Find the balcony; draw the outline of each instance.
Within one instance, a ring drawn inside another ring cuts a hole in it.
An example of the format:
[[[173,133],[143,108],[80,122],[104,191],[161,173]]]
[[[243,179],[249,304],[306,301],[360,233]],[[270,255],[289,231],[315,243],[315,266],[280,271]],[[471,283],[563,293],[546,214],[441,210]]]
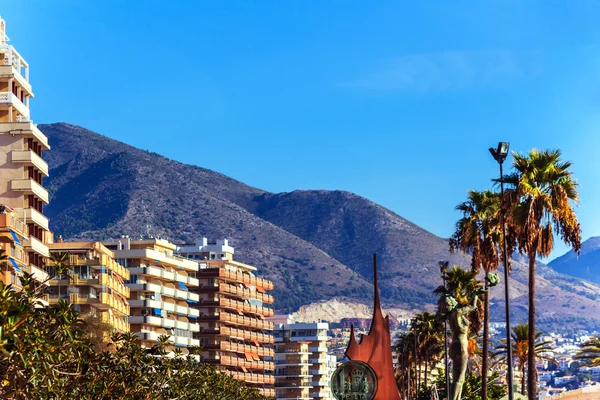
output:
[[[111,326],[115,329],[123,333],[129,332],[129,323],[124,320],[123,319],[112,316],[111,317],[109,313],[106,312],[102,312],[104,313],[101,313],[101,321]]]
[[[83,294],[75,293],[61,295],[53,294],[49,296],[50,304],[56,304],[60,298],[62,299],[71,303],[71,304],[86,305],[93,305],[98,308],[107,309],[111,308],[114,310],[126,315],[129,314],[129,306],[124,304],[122,301],[107,293],[101,293],[98,295]]]
[[[274,371],[274,363],[267,361],[251,361],[245,358],[225,356],[221,356],[220,358],[205,358],[204,361],[211,364],[216,364],[224,366],[243,367],[248,369],[261,370],[267,370]]]
[[[35,209],[31,208],[23,209],[27,222],[32,222],[39,226],[45,230],[49,230],[49,219],[41,213]]]
[[[210,284],[200,283],[198,290],[202,292],[211,291],[218,291],[222,293],[226,293],[239,296],[246,299],[250,298],[262,301],[263,303],[272,304],[274,301],[273,296],[256,291],[251,290],[246,288],[241,288],[230,284],[224,283],[218,284],[216,281],[214,284]]]
[[[254,384],[262,384],[273,385],[275,382],[275,377],[272,375],[249,373],[233,371],[225,371],[233,376],[237,380]]]
[[[49,275],[44,270],[37,267],[33,265],[27,265],[26,270],[29,274],[31,274],[36,281],[41,282],[47,282],[49,278]]]
[[[199,280],[196,278],[183,274],[182,274],[175,272],[174,275],[175,275],[174,280],[187,284],[193,287],[197,287],[199,284]]]
[[[243,354],[248,353],[256,354],[260,356],[274,357],[275,354],[273,349],[264,347],[249,345],[227,341],[221,341],[211,344],[206,344],[203,349],[209,350],[213,350],[215,349]]]
[[[28,236],[28,230],[26,224],[24,224],[22,220],[16,217],[16,215],[21,215],[20,211],[16,210],[12,213],[0,214],[0,230],[8,232],[9,230],[13,230],[17,234],[23,238]],[[13,241],[12,236],[13,235],[9,235],[10,241],[11,242]]]
[[[136,332],[136,335],[142,340],[152,341],[157,342],[159,337],[163,335],[169,336],[169,340],[173,345],[181,347],[195,346],[199,346],[199,340],[191,338],[179,336],[171,335],[167,333],[151,332]]]
[[[199,310],[185,306],[179,305],[172,302],[148,299],[144,300],[129,300],[130,307],[141,308],[155,308],[172,312],[177,312],[184,315],[181,316],[195,317],[199,317]]]
[[[13,135],[22,135],[26,137],[31,137],[40,144],[43,150],[49,150],[50,148],[47,137],[41,132],[33,122],[29,121],[23,121],[21,122],[0,122],[0,132],[5,133],[9,133]]]
[[[201,300],[198,306],[200,308],[209,307],[213,307],[218,306],[223,308],[227,308],[238,311],[260,315],[266,317],[273,316],[274,312],[272,309],[260,306],[251,305],[247,303],[226,298],[220,298],[217,300]]]
[[[48,164],[39,156],[32,150],[13,150],[11,154],[12,154],[12,162],[25,164],[29,166],[34,166],[38,170],[45,176],[48,177]]]
[[[213,314],[201,313],[200,318],[204,320],[212,320],[239,325],[247,327],[260,329],[267,330],[273,330],[273,323],[268,321],[263,320],[258,318],[253,318],[240,315],[233,314],[225,312],[222,312]]]
[[[312,388],[312,379],[300,379],[302,378],[294,379],[279,379],[279,375],[276,382],[274,386],[278,388]]]
[[[38,183],[32,179],[13,179],[11,182],[11,190],[16,191],[22,191],[27,194],[33,194],[45,203],[48,204],[49,198],[47,190],[42,186]]]
[[[6,76],[10,76],[17,80],[19,86],[25,90],[33,98],[33,94],[29,80],[29,65],[13,46],[5,44],[2,49],[5,55],[4,65],[0,65],[0,74]],[[24,68],[25,75],[21,74]]]
[[[267,343],[269,344],[274,343],[274,338],[272,335],[241,329],[230,327],[222,326],[214,330],[214,333],[225,336],[235,339],[242,340],[247,340],[255,342],[255,344],[262,343]],[[211,333],[210,329],[204,328],[200,328],[201,334],[204,330],[207,334]]]
[[[50,257],[48,246],[43,243],[38,239],[32,236],[30,236],[28,242],[25,243],[25,248],[29,251],[33,251],[47,258]]]
[[[265,290],[273,290],[274,287],[273,282],[252,275],[239,272],[229,271],[224,268],[209,268],[205,269],[199,269],[197,276],[203,278],[211,278],[216,277],[231,281],[245,283],[243,284],[257,286],[262,288]]]
[[[198,264],[195,262],[182,257],[170,254],[151,248],[146,248],[144,249],[130,249],[118,250],[115,252],[116,258],[141,259],[151,260],[156,262],[165,264],[172,267],[193,271],[198,271]],[[174,280],[175,276],[172,272],[168,279]]]
[[[276,394],[275,390],[273,388],[269,388],[259,387],[258,389],[260,394],[265,397],[270,398],[270,399],[275,398]]]
[[[199,332],[200,328],[198,324],[194,323],[156,316],[129,316],[129,323],[133,325],[136,324],[146,324],[169,329],[175,328],[179,329],[186,330],[193,332]]]
[[[12,106],[25,118],[23,119],[29,120],[30,115],[30,111],[26,105],[16,96],[11,92],[0,92],[0,105],[5,105]]]

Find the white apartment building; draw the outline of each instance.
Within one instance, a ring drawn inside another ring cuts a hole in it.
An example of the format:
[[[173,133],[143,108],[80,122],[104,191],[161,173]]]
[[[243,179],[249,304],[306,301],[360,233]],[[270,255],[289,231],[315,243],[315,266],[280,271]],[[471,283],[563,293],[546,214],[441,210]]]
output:
[[[130,291],[130,314],[129,318],[130,330],[138,335],[141,345],[149,347],[156,343],[160,335],[169,335],[173,346],[184,349],[190,346],[198,346],[201,342],[192,336],[201,329],[197,321],[199,310],[190,306],[199,302],[199,295],[192,290],[198,287],[199,282],[196,276],[199,263],[174,255],[175,245],[163,239],[149,239],[133,240],[128,237],[123,237],[119,240],[102,242],[106,247],[114,252],[114,256],[118,263],[129,270],[130,279],[125,282]]]
[[[267,319],[274,323],[275,347],[275,377],[276,399],[281,400],[292,399],[296,400],[333,399],[330,390],[330,379],[337,365],[335,356],[326,354],[328,350],[327,342],[330,338],[328,334],[329,327],[328,323],[296,323],[291,315],[277,315]]]

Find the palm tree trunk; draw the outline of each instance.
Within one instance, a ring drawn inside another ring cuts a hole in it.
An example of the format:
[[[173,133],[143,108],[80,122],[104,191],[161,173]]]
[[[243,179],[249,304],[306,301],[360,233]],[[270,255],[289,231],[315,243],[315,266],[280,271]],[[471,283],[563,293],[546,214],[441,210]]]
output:
[[[484,296],[484,314],[483,337],[483,343],[482,366],[481,370],[482,382],[482,391],[481,400],[488,400],[487,392],[488,380],[488,367],[489,327],[489,294],[487,291]],[[486,285],[487,288],[487,282]]]
[[[525,366],[525,362],[524,360],[521,364],[521,394],[525,396],[526,394],[526,381]]]
[[[535,361],[536,357],[535,350],[535,345],[536,329],[535,322],[536,315],[535,300],[536,268],[536,258],[537,242],[536,245],[531,247],[535,250],[529,252],[528,256],[529,258],[529,301],[528,330],[528,360],[527,364],[528,384],[528,400],[536,400],[537,395],[536,368]]]
[[[428,361],[426,356],[425,364],[424,379],[424,384],[426,388],[428,381]]]

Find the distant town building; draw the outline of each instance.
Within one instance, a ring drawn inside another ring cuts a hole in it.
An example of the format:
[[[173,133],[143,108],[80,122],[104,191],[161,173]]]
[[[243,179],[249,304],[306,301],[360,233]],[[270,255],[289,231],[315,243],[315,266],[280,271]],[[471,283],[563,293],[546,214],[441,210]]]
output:
[[[328,335],[329,325],[325,323],[296,323],[291,315],[278,315],[268,319],[276,324],[274,332],[275,336],[276,390],[278,399],[332,399],[329,383],[337,365],[336,357],[328,354]]]
[[[164,239],[147,239],[133,240],[126,236],[114,241],[107,241],[103,244],[113,251],[118,262],[129,270],[130,276],[125,285],[130,289],[130,315],[129,319],[130,330],[138,335],[140,344],[149,347],[155,344],[161,335],[169,335],[173,346],[181,348],[184,354],[188,346],[197,346],[201,343],[192,335],[200,330],[197,320],[200,311],[190,305],[198,303],[199,297],[193,290],[198,287],[198,280],[195,276],[198,269],[197,263],[174,254],[175,245]]]
[[[264,319],[273,315],[273,310],[264,305],[273,303],[273,297],[265,292],[273,289],[273,282],[255,276],[256,267],[233,260],[234,248],[230,246],[227,239],[210,242],[205,238],[192,245],[179,247],[176,253],[199,263],[198,275],[199,286],[195,291],[200,295],[199,303],[194,305],[199,311],[200,330],[195,336],[199,341],[204,350],[202,357],[203,361],[217,366],[222,370],[227,371],[237,379],[257,388],[267,397],[275,397],[274,378],[273,323]]]
[[[43,178],[48,177],[48,165],[42,158],[42,152],[50,149],[47,138],[32,121],[28,101],[34,96],[29,80],[29,65],[13,46],[9,44],[9,39],[6,33],[6,22],[0,18],[0,206],[8,206],[8,220],[4,221],[4,229],[12,230],[15,234],[11,243],[3,242],[9,258],[9,266],[12,270],[3,272],[4,280],[19,285],[18,277],[24,270],[41,279],[46,278],[43,268],[49,255],[47,243],[53,242],[52,234],[49,230],[48,218],[43,215],[43,206],[49,202],[48,192],[43,186]],[[12,256],[10,248],[14,248]]]
[[[50,305],[55,304],[62,299],[72,304],[74,308],[84,316],[93,316],[120,332],[129,332],[128,316],[130,311],[128,301],[130,294],[130,289],[123,283],[131,277],[129,271],[115,261],[113,252],[98,242],[60,242],[48,244],[51,255],[56,261],[62,256],[68,271],[64,274],[60,274],[56,265],[51,261],[46,269],[52,278],[48,283],[47,291]]]

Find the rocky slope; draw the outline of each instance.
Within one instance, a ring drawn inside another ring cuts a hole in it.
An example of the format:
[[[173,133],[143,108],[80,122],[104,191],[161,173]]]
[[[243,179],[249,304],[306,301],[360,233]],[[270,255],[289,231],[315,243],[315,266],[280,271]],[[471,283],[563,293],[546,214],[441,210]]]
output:
[[[67,238],[88,238],[103,239],[128,234],[132,236],[162,236],[181,243],[193,241],[195,237],[230,238],[239,260],[256,265],[260,273],[275,281],[277,306],[280,312],[295,311],[301,305],[336,298],[369,304],[372,294],[371,253],[378,253],[382,297],[388,307],[409,310],[420,309],[434,302],[431,292],[439,283],[437,261],[445,259],[468,267],[469,257],[463,254],[449,255],[447,242],[394,213],[362,197],[344,191],[299,191],[275,194],[251,187],[213,171],[173,161],[154,153],[143,151],[79,127],[61,123],[39,126],[48,135],[52,149],[47,156],[52,176],[45,182],[51,193],[51,203],[46,209],[53,230]],[[541,320],[585,320],[600,321],[600,310],[595,304],[600,287],[576,278],[564,276],[540,264],[539,307]],[[511,294],[517,317],[526,309],[526,268],[523,263],[515,262]],[[496,288],[493,294],[497,320],[503,315],[502,288]]]
[[[579,256],[571,250],[562,256],[557,258],[548,264],[556,271],[571,276],[585,279],[600,284],[600,237],[593,237],[582,243],[582,247]]]

